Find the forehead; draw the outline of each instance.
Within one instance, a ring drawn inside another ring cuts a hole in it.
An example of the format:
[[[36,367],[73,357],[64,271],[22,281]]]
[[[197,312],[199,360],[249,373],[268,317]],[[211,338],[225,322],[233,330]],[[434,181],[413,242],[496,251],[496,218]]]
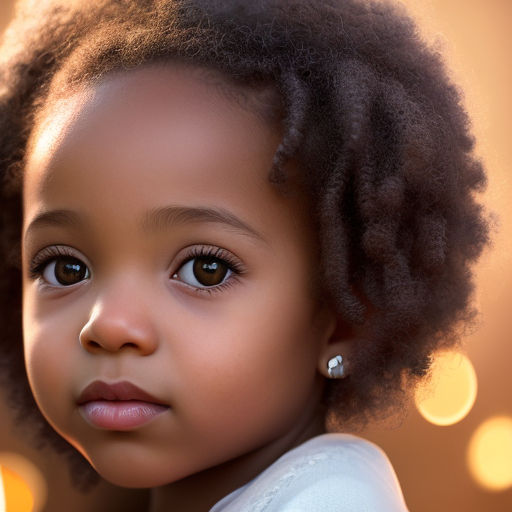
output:
[[[181,162],[188,172],[202,164],[199,160],[207,155],[212,160],[221,162],[229,156],[241,159],[254,158],[254,153],[276,149],[281,137],[281,131],[276,123],[270,124],[260,113],[269,106],[268,95],[257,95],[224,82],[218,72],[177,64],[146,66],[132,71],[112,74],[95,84],[84,85],[72,94],[50,100],[46,109],[40,114],[29,144],[26,173],[32,183],[50,179],[52,167],[71,153],[83,163],[94,159],[90,151],[101,152],[108,140],[108,157],[117,158],[128,154],[142,166],[149,164],[148,156],[167,158],[171,161],[184,157],[186,161]],[[243,162],[232,162],[240,167]],[[231,152],[226,154],[227,144]]]
[[[150,66],[127,72],[114,74],[93,85],[88,85],[72,94],[53,101],[43,113],[34,132],[25,170],[24,197],[25,221],[40,209],[55,208],[72,209],[81,205],[88,208],[94,199],[95,210],[103,215],[131,215],[134,208],[138,208],[138,213],[170,202],[219,206],[225,203],[235,212],[250,211],[262,221],[270,215],[297,218],[297,211],[304,211],[304,199],[297,188],[286,201],[267,180],[274,154],[283,136],[280,128],[264,119],[247,104],[242,105],[226,92],[230,88],[219,87],[219,78],[191,68],[180,66]],[[289,165],[290,179],[295,182],[296,168]]]
[[[199,115],[202,121],[215,120],[220,128],[223,120],[232,124],[238,115],[240,121],[246,121],[251,116],[251,122],[268,131],[280,132],[281,107],[279,94],[274,86],[268,85],[248,88],[234,82],[217,71],[176,62],[151,64],[129,71],[111,73],[96,83],[77,85],[72,91],[59,80],[57,89],[52,89],[43,109],[39,111],[28,145],[28,162],[40,161],[58,147],[65,137],[71,135],[71,130],[80,130],[95,116],[103,126],[118,129],[123,121],[134,127],[139,126],[142,131],[144,119],[154,124],[163,121],[169,123],[166,110],[174,98],[179,97],[179,109],[174,101],[173,118],[184,114],[191,121]],[[101,120],[97,117],[100,111],[104,113]],[[112,127],[112,119],[119,125]]]

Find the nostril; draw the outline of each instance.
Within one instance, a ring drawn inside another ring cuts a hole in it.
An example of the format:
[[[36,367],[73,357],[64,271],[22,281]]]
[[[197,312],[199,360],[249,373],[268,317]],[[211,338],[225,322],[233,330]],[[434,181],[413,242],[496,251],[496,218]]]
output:
[[[138,348],[136,344],[131,342],[126,342],[128,343],[124,343],[121,348],[126,347]]]
[[[93,349],[99,349],[103,347],[104,348],[102,344],[97,342],[93,340],[89,340],[87,343],[88,346]],[[127,343],[123,343],[118,347],[122,349],[126,347],[137,348],[137,344],[132,342],[125,342]]]

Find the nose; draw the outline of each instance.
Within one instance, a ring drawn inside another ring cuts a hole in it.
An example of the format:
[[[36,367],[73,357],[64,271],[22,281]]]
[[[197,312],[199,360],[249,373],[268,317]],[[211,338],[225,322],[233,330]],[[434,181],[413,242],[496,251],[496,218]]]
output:
[[[126,290],[117,289],[98,297],[91,311],[88,321],[81,330],[79,337],[80,343],[85,350],[91,353],[96,353],[104,351],[114,353],[124,349],[130,348],[138,351],[140,355],[150,355],[157,349],[158,341],[155,326],[147,307],[137,294],[130,293]]]

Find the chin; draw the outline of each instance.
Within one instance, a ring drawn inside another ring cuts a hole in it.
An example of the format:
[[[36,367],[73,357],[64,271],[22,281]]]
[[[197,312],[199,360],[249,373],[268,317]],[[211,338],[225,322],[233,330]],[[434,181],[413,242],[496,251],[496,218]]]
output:
[[[137,471],[132,471],[124,469],[115,468],[106,470],[100,470],[94,466],[93,467],[103,479],[112,484],[121,487],[126,488],[141,489],[152,488],[167,484],[174,480],[169,481],[169,479],[158,478],[154,475],[148,473],[142,474]]]
[[[173,464],[169,461],[165,464],[157,462],[154,457],[148,454],[130,454],[125,448],[124,453],[117,456],[105,452],[98,455],[81,452],[94,469],[103,479],[112,484],[120,487],[131,488],[152,488],[168,484],[184,478],[194,471],[185,471],[182,465]]]

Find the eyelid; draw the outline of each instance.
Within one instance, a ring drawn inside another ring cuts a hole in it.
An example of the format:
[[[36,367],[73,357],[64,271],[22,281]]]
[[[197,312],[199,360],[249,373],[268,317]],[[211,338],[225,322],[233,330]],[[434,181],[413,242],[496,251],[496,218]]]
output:
[[[172,279],[176,280],[191,288],[196,292],[200,294],[205,293],[209,294],[219,292],[232,285],[239,280],[239,276],[246,273],[246,268],[238,257],[234,256],[230,251],[217,246],[202,244],[204,245],[196,245],[189,249],[187,254],[182,257],[176,269],[172,274]],[[217,285],[200,287],[192,285],[174,277],[184,266],[192,260],[200,257],[211,257],[224,262],[230,271],[230,277],[224,281]]]
[[[218,246],[206,244],[197,244],[189,248],[185,249],[186,254],[180,258],[180,263],[178,269],[192,259],[200,257],[210,257],[225,261],[232,270],[243,274],[246,270],[240,259],[224,248]]]
[[[29,263],[29,276],[33,279],[41,278],[43,269],[52,261],[60,257],[73,257],[83,262],[87,267],[91,274],[91,267],[86,258],[77,250],[67,245],[50,245],[52,246],[47,246],[37,252],[31,259]]]

